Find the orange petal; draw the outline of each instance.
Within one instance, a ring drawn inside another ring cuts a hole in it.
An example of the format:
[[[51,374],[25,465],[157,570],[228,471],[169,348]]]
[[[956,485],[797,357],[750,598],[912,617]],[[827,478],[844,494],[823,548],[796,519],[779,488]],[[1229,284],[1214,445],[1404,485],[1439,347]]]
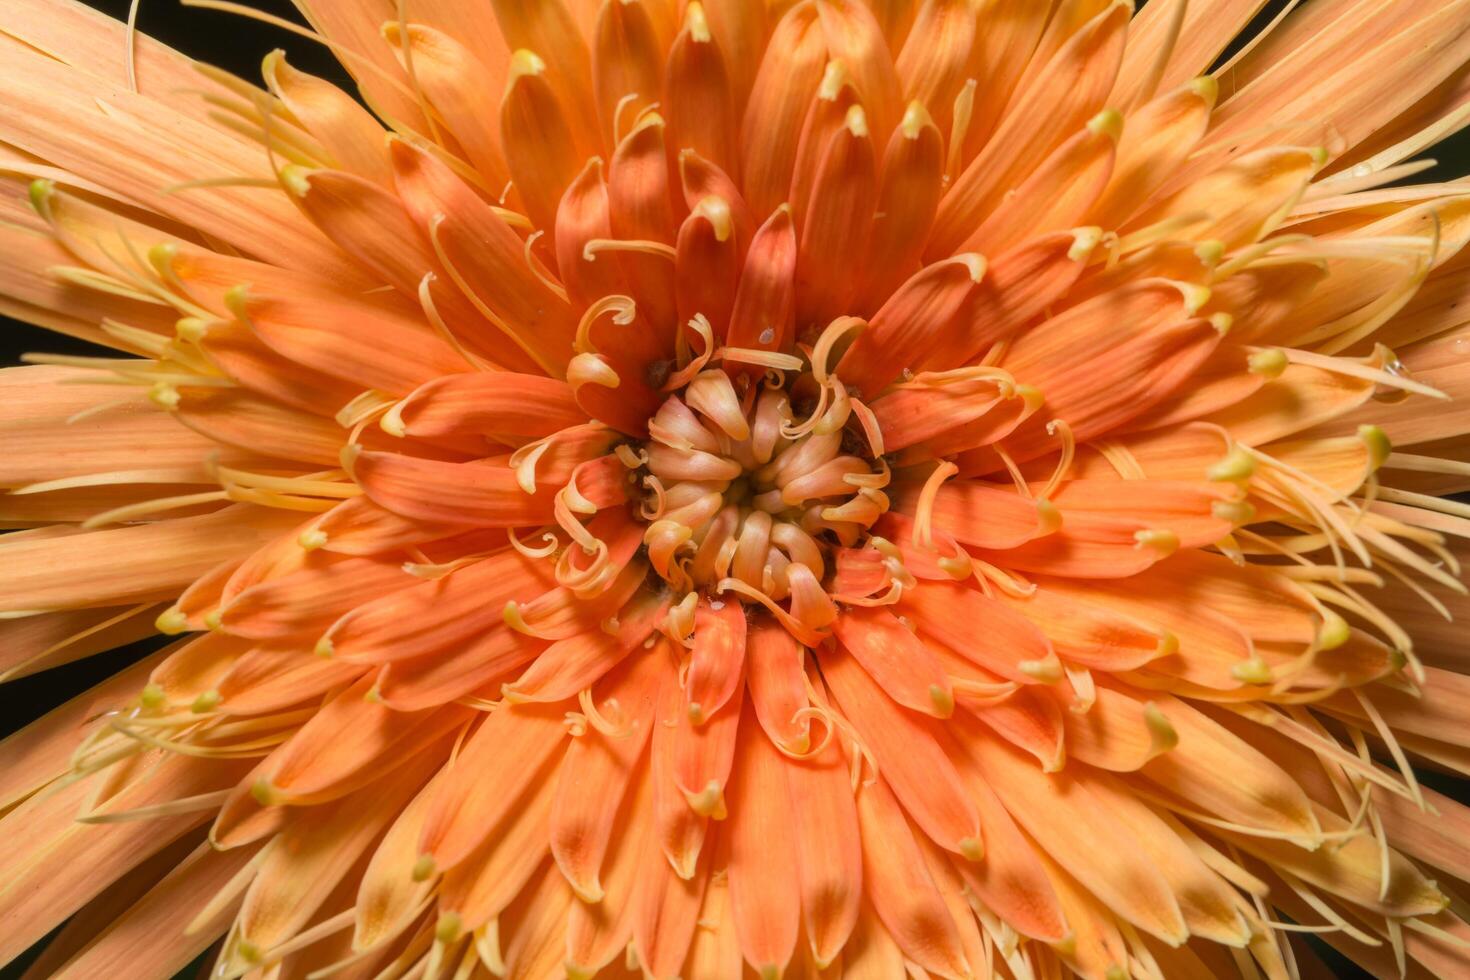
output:
[[[414,580],[404,572],[400,562],[393,560],[332,556],[318,552],[300,570],[253,585],[227,601],[222,607],[220,616],[223,627],[236,635],[260,639],[280,638],[326,625],[331,619],[379,596],[412,585]]]
[[[876,160],[867,117],[860,106],[853,106],[819,152],[812,172],[810,198],[798,202],[801,230],[797,263],[798,324],[823,324],[844,311],[855,288],[851,278],[840,273],[841,256],[865,250],[877,196]]]
[[[253,792],[273,805],[309,805],[333,800],[377,780],[385,773],[409,761],[421,766],[425,760],[417,755],[469,720],[469,710],[456,707],[418,712],[395,712],[368,698],[373,679],[366,676],[326,703],[307,723],[267,757],[263,765],[256,770]],[[352,739],[341,738],[344,731],[353,732]]]
[[[906,959],[942,976],[963,976],[968,970],[957,926],[932,878],[922,852],[894,795],[882,777],[860,787],[857,797],[865,873],[865,890],[883,927]]]
[[[581,634],[556,642],[540,653],[525,672],[502,688],[502,695],[511,702],[556,702],[572,697],[595,682],[641,645],[654,631],[655,625],[667,609],[668,599],[659,601],[647,596],[619,613],[617,633],[611,636],[602,631]]]
[[[977,855],[983,851],[978,815],[952,764],[945,758],[935,739],[939,723],[895,705],[849,654],[822,655],[821,672],[831,686],[839,704],[876,762],[885,780],[921,829],[940,846],[963,855]]]
[[[943,190],[943,137],[921,101],[912,102],[889,140],[881,165],[878,194],[864,267],[865,284],[858,284],[854,308],[863,315],[871,315],[901,283],[918,271],[921,254]]]
[[[590,78],[586,79],[585,105],[567,102],[551,85],[555,72],[543,58],[546,48],[516,49],[500,111],[502,144],[511,176],[533,225],[548,232],[554,229],[559,201],[588,159],[598,151],[592,137],[598,132],[595,118],[584,124],[578,117],[596,113],[590,95]],[[544,5],[547,11],[565,12],[560,3]],[[567,37],[580,39],[573,26]],[[582,73],[588,72],[583,61]]]
[[[800,884],[803,928],[818,968],[824,969],[839,957],[856,923],[863,894],[863,853],[849,769],[834,740],[818,756],[784,765],[794,820],[798,877]]]
[[[709,323],[716,343],[725,340],[733,311],[744,258],[744,242],[739,238],[730,202],[722,197],[711,195],[694,203],[690,214],[681,226],[678,238],[676,263],[677,316],[680,324],[687,324],[695,315],[703,315]],[[697,346],[688,329],[691,346]]]
[[[948,718],[954,707],[954,693],[938,659],[894,614],[881,607],[852,606],[836,619],[833,627],[838,640],[888,696],[901,705],[938,718]]]
[[[1123,125],[1122,117],[1114,110],[1105,110],[1092,118],[1080,131],[1055,149],[1026,180],[1005,199],[964,242],[963,249],[998,253],[1017,246],[1034,234],[1055,231],[1077,225],[1088,215],[1112,175],[1117,144]]]
[[[1047,774],[1013,748],[998,739],[978,738],[965,743],[986,779],[1022,828],[1113,912],[1173,946],[1189,937],[1176,899],[1164,875],[1131,845],[1131,832],[1089,789],[1086,783],[1066,774]]]
[[[484,111],[483,97],[505,90],[505,60],[482,61],[462,40],[443,30],[421,24],[402,25],[390,22],[382,28],[383,37],[407,67],[410,58],[414,82],[441,117],[469,162],[483,179],[492,193],[501,193],[509,177],[495,118]]]
[[[301,293],[274,295],[259,293],[252,287],[240,287],[228,297],[234,314],[277,354],[358,386],[403,395],[436,377],[468,371],[470,366],[464,358],[423,323],[382,307]]]
[[[619,294],[624,289],[620,265],[604,256],[599,260],[595,253],[590,259],[584,249],[589,241],[612,238],[607,187],[601,157],[592,157],[567,188],[556,210],[555,241],[558,273],[576,310],[580,311],[604,296]]]
[[[405,141],[396,139],[390,146],[398,191],[409,211],[433,239],[453,282],[478,309],[492,309],[495,324],[511,343],[545,370],[562,371],[570,356],[577,320],[564,296],[532,266],[536,257],[528,255],[523,241],[489,205],[442,162]],[[503,342],[492,344],[493,349],[512,346]]]
[[[619,143],[609,166],[608,184],[611,229],[614,238],[674,245],[681,216],[676,210],[676,198],[670,180],[664,121],[656,114],[649,114]],[[636,302],[641,315],[653,326],[657,348],[667,354],[673,352],[675,283],[673,265],[666,256],[630,251],[609,256],[622,267],[627,291]]]
[[[680,969],[699,935],[720,927],[708,914],[701,914],[706,890],[710,887],[709,860],[700,861],[691,879],[685,880],[678,877],[669,864],[649,854],[635,895],[634,944],[642,968],[656,980],[670,980],[680,974]],[[737,946],[732,942],[733,961],[738,972],[740,954]],[[683,975],[695,976],[700,974],[691,970]]]
[[[773,624],[756,623],[750,628],[747,644],[747,692],[760,724],[773,741],[793,752],[804,752],[810,745],[809,722],[797,713],[808,707],[803,660],[804,650],[785,629]]]
[[[664,84],[664,110],[669,120],[671,149],[676,152],[690,149],[728,173],[737,164],[736,147],[739,131],[736,106],[726,59],[721,44],[716,41],[703,8],[686,8],[684,24],[669,53]]]
[[[538,880],[553,879],[571,894],[565,882],[546,859],[547,838],[546,831],[556,778],[554,764],[543,769],[528,791],[520,794],[495,826],[488,828],[486,843],[461,864],[447,871],[440,884],[439,905],[442,914],[452,912],[459,915],[464,930],[475,930],[501,915],[516,899],[528,882],[540,872]]]
[[[4,610],[36,611],[143,601],[171,597],[193,580],[229,558],[237,558],[272,539],[299,520],[299,515],[246,505],[239,505],[209,514],[54,537],[39,537],[23,531],[10,533],[0,545],[0,580],[3,584]]]
[[[407,435],[424,437],[486,433],[518,440],[541,438],[585,421],[575,403],[570,387],[561,381],[532,375],[497,372],[453,375],[431,381],[413,392],[396,407],[395,416]]]
[[[1007,608],[1005,603],[962,585],[942,582],[927,582],[904,594],[905,608],[914,618],[919,630],[979,666],[1010,680],[1024,684],[1037,683],[1036,669],[1054,656],[1048,634],[1024,617]],[[986,622],[983,635],[975,635],[968,624]]]
[[[795,281],[797,257],[797,239],[790,209],[782,207],[775,210],[755,234],[745,260],[726,337],[727,346],[765,350],[783,350],[790,346],[795,334]]]
[[[614,738],[593,728],[572,741],[563,762],[550,818],[550,849],[558,867],[576,893],[585,900],[599,900],[602,893],[599,872],[612,834],[614,817],[646,747],[653,724],[655,704],[662,675],[656,657],[646,656],[627,661],[597,685],[592,698],[611,708],[615,702],[626,737]]]
[[[920,364],[942,345],[969,309],[986,267],[982,257],[967,254],[935,263],[918,272],[897,289],[844,354],[838,365],[838,373],[850,388],[875,396],[909,364]],[[905,357],[893,357],[894,350],[905,351]]]
[[[743,606],[737,602],[724,602],[717,607],[706,599],[696,609],[694,638],[685,683],[690,716],[700,724],[721,710],[743,681],[747,626]]]
[[[497,821],[512,809],[520,792],[535,781],[542,764],[561,749],[566,732],[561,705],[506,705],[487,717],[461,748],[455,771],[436,794],[419,843],[421,853],[430,857],[438,868],[447,870],[466,859],[490,834]]]
[[[290,112],[332,154],[336,167],[391,188],[392,177],[384,149],[385,132],[381,124],[351,96],[332,83],[298,70],[289,65],[283,52],[276,51],[267,56],[262,67],[265,82]]]
[[[1116,163],[1107,188],[1092,208],[1092,220],[1109,230],[1119,228],[1140,208],[1187,157],[1206,130],[1219,87],[1212,77],[1191,81],[1151,101],[1129,116],[1118,146]]]
[[[792,809],[783,759],[760,729],[749,709],[737,756],[739,763],[731,793],[729,880],[732,912],[745,961],[763,977],[779,978],[794,954],[800,922],[801,892],[790,882],[789,873],[798,860],[797,845],[791,824]]]
[[[1018,186],[1053,151],[1102,108],[1120,63],[1131,5],[1122,1],[1108,5],[1067,40],[1049,61],[1034,59],[1038,74],[1007,108],[1004,121],[985,144],[984,150],[960,174],[943,199],[926,254],[932,258],[953,252],[968,237],[984,215],[992,212],[1006,193]]]
[[[787,199],[804,121],[821,78],[828,55],[827,42],[815,9],[797,5],[783,16],[770,35],[752,88],[741,137],[743,186],[753,213],[767,216]]]

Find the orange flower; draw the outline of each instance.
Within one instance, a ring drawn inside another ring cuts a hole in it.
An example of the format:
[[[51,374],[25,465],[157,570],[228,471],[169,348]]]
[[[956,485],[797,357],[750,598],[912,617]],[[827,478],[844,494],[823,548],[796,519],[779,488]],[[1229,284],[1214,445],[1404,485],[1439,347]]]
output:
[[[1309,932],[1381,975],[1470,976],[1470,930],[1450,895],[1470,874],[1470,809],[1420,784],[1415,765],[1470,773],[1470,666],[1449,614],[1470,611],[1458,575],[1470,510],[1438,495],[1467,488],[1470,194],[1463,183],[1403,186],[1422,150],[1470,120],[1470,0],[1345,0],[1302,5],[1232,49],[1260,1],[1023,0],[296,0],[369,105],[269,54],[261,88],[189,60],[70,0],[5,0],[0,34],[0,310],[113,350],[109,357],[40,356],[0,373],[0,519],[18,530],[0,539],[0,670],[14,678],[160,631],[178,640],[4,742],[0,784],[0,963],[74,916],[40,955],[36,975],[166,977],[212,947],[216,977],[802,978],[1293,978],[1317,959]]]

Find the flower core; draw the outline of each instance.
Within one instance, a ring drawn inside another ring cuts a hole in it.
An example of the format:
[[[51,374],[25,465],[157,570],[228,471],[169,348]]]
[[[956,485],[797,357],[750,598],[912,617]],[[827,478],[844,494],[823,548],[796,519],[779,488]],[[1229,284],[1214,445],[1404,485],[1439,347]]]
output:
[[[680,392],[664,401],[649,424],[650,438],[638,456],[648,494],[640,512],[649,523],[643,538],[654,570],[677,592],[731,591],[747,602],[769,603],[791,599],[791,619],[808,630],[826,627],[837,613],[822,584],[832,569],[827,542],[853,547],[887,508],[888,467],[846,427],[854,408],[842,381],[823,372],[767,368],[763,378],[732,363],[733,370],[701,369]]]

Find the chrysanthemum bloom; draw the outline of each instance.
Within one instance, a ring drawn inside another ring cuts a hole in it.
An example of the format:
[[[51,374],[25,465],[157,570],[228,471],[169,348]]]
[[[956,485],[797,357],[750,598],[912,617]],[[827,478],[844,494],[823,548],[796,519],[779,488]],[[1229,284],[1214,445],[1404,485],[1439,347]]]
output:
[[[33,969],[41,977],[166,976],[218,941],[216,976],[616,978],[1296,977],[1311,931],[1380,975],[1467,976],[1470,810],[1419,784],[1413,766],[1470,771],[1468,660],[1448,619],[1470,512],[1434,495],[1467,486],[1470,382],[1470,186],[1387,186],[1424,168],[1408,160],[1470,118],[1470,1],[1324,0],[1304,5],[1205,76],[1261,2],[1153,0],[1136,19],[1128,0],[688,0],[298,0],[371,106],[269,55],[262,88],[195,64],[68,0],[7,0],[0,15],[0,286],[6,312],[115,349],[110,357],[43,357],[0,374],[0,517],[19,530],[0,541],[0,657],[12,678],[160,630],[177,641],[6,742],[0,783],[0,960],[72,917]]]

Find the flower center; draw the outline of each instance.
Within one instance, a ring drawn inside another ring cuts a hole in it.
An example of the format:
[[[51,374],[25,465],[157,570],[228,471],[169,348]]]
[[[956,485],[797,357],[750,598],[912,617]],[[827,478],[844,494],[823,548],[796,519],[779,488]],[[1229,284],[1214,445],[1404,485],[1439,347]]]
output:
[[[728,591],[755,602],[792,600],[792,611],[812,603],[828,606],[825,587],[833,568],[831,548],[856,546],[887,507],[888,466],[876,460],[860,434],[847,428],[854,408],[838,378],[770,370],[763,381],[739,368],[704,370],[666,400],[649,423],[650,439],[644,444],[646,544],[651,565],[676,593]]]

